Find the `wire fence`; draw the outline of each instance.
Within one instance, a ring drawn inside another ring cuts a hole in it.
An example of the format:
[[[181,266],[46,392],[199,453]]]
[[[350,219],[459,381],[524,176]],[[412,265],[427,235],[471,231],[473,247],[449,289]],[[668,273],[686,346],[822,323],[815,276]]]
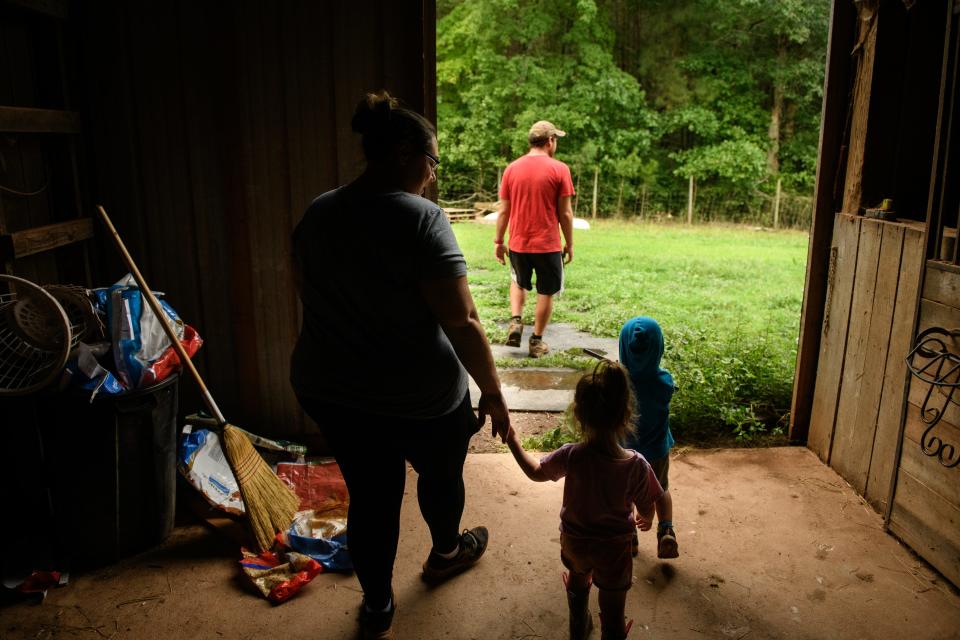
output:
[[[757,190],[747,194],[735,193],[713,186],[698,189],[694,183],[692,203],[689,183],[679,180],[668,188],[659,187],[653,188],[623,180],[597,181],[595,198],[592,176],[586,185],[579,175],[575,178],[577,193],[573,203],[575,216],[582,218],[611,218],[662,221],[680,219],[694,223],[734,223],[776,228],[809,229],[812,221],[813,201],[812,195],[793,193],[776,188],[773,193]],[[490,185],[473,181],[471,193],[464,189],[454,193],[441,182],[441,204],[450,207],[470,206],[477,202],[491,202],[497,200],[498,185],[491,180]],[[467,181],[459,180],[461,187]]]

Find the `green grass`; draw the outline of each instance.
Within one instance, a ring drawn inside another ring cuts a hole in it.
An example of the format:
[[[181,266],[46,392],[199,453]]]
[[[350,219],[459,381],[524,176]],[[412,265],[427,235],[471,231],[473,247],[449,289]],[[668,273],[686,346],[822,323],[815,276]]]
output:
[[[555,302],[553,322],[565,322],[598,336],[616,337],[622,324],[634,315],[648,315],[658,320],[664,331],[666,346],[664,366],[673,373],[679,387],[671,411],[673,429],[679,440],[701,441],[725,435],[748,441],[778,430],[785,423],[790,402],[805,270],[807,235],[803,232],[758,230],[739,226],[695,226],[597,221],[590,230],[575,231],[575,259],[566,272],[566,290]],[[456,224],[454,230],[468,262],[470,287],[491,341],[501,341],[506,337],[500,324],[508,318],[509,270],[493,258],[493,225]],[[554,354],[535,363],[539,366],[591,367],[587,358],[569,354]],[[532,324],[533,306],[528,301],[524,321]]]

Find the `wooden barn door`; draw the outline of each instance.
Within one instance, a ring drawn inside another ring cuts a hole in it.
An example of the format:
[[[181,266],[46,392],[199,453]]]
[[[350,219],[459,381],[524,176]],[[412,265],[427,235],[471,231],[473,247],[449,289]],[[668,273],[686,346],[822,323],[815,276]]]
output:
[[[820,356],[812,409],[808,446],[880,510],[884,509],[888,496],[902,414],[906,370],[903,359],[911,347],[925,236],[920,224],[882,222],[838,213],[834,226]]]
[[[943,359],[925,358],[919,353],[911,361],[918,375],[911,375],[897,462],[895,490],[888,514],[888,527],[956,584],[960,586],[960,390],[950,386],[960,383],[960,336],[951,337],[938,333],[940,343],[927,343],[944,354]],[[931,182],[928,214],[929,238],[916,333],[938,328],[947,332],[960,331],[960,255],[955,238],[960,222],[960,88],[960,3],[955,2],[946,38],[948,52],[941,87],[936,166]],[[943,384],[933,384],[938,376]]]

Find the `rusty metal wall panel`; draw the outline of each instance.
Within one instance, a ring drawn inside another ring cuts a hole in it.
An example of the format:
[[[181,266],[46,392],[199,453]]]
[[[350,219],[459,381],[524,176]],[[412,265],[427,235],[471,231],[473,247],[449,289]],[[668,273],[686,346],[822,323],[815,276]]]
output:
[[[185,318],[196,325],[207,342],[197,357],[198,366],[229,419],[263,433],[295,436],[305,432],[305,421],[288,383],[289,355],[299,328],[299,309],[291,278],[289,235],[314,196],[354,178],[362,169],[362,156],[349,124],[353,109],[365,91],[386,88],[417,110],[435,97],[435,86],[425,87],[423,15],[433,16],[432,3],[318,3],[307,0],[272,3],[249,1],[211,6],[204,3],[138,3],[135,9],[122,2],[88,3],[78,21],[86,91],[83,115],[91,126],[89,162],[97,174],[91,198],[107,206],[152,286],[164,291]],[[123,274],[118,260],[108,255],[99,278],[106,282]],[[199,397],[184,385],[183,409],[199,407]],[[109,255],[111,248],[102,241],[101,252]]]

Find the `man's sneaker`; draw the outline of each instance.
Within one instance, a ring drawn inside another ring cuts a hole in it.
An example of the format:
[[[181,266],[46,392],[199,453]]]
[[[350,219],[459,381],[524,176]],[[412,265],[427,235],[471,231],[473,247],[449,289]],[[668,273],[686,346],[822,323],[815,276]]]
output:
[[[429,583],[438,583],[467,569],[477,562],[484,553],[488,542],[488,532],[485,527],[481,526],[463,532],[460,537],[459,544],[459,550],[456,556],[448,559],[442,557],[431,551],[423,566],[422,579]]]
[[[361,638],[364,640],[395,640],[396,636],[394,629],[393,620],[396,609],[395,602],[392,602],[390,610],[386,612],[372,612],[366,609],[365,600],[361,605],[359,616],[359,621],[361,629]]]
[[[512,347],[516,347],[520,346],[523,329],[523,325],[522,321],[512,317],[508,327],[508,336],[506,341],[506,345]]]
[[[538,358],[547,354],[551,351],[549,347],[542,339],[537,339],[531,338],[529,342],[529,356],[532,358]]]
[[[679,557],[678,546],[675,531],[671,528],[667,528],[658,532],[658,550],[657,557],[661,559],[672,559]]]

